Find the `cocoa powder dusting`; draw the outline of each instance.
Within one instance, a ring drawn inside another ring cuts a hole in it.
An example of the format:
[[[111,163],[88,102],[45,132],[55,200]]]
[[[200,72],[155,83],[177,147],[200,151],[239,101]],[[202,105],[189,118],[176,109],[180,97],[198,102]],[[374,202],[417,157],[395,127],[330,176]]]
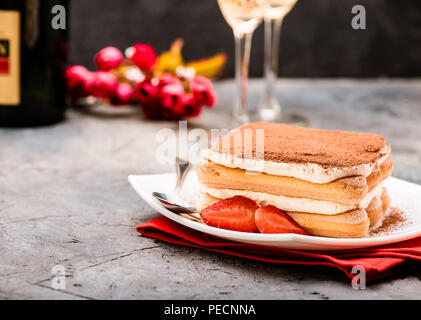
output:
[[[244,158],[255,157],[259,150],[256,146],[256,138],[258,130],[263,133],[264,139],[264,160],[275,162],[298,163],[314,163],[326,168],[331,167],[335,167],[340,168],[372,163],[379,159],[382,155],[380,151],[388,145],[385,141],[383,136],[370,133],[365,134],[352,132],[334,131],[299,127],[283,124],[264,123],[263,122],[253,123],[240,127],[224,137],[211,149],[215,152],[225,154],[229,154]]]
[[[401,209],[394,207],[390,207],[389,212],[382,222],[381,226],[375,229],[370,231],[369,235],[370,237],[381,236],[389,235],[404,226],[408,224],[408,220],[405,216],[405,214]]]

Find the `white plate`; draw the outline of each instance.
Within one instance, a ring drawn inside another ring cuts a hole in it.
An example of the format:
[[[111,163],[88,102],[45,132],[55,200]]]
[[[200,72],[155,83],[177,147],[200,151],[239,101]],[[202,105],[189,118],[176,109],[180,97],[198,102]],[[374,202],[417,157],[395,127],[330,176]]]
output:
[[[407,223],[396,230],[386,235],[354,239],[331,238],[293,234],[267,234],[239,232],[221,229],[209,226],[189,220],[171,212],[166,209],[151,195],[153,191],[162,192],[167,192],[173,190],[176,177],[174,173],[168,174],[140,175],[129,176],[129,182],[142,199],[153,208],[165,216],[172,220],[190,228],[218,237],[244,243],[283,248],[303,250],[345,250],[378,246],[402,241],[421,236],[421,186],[419,185],[395,178],[390,178],[385,181],[384,184],[392,198],[392,205],[401,209],[406,213]],[[185,185],[195,186],[190,190],[199,190],[196,174],[192,171],[186,179]]]

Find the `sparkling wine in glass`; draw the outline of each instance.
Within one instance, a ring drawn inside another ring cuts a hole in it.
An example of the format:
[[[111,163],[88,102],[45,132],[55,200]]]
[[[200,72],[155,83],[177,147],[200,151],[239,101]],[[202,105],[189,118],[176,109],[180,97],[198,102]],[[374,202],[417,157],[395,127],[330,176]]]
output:
[[[263,17],[265,5],[265,0],[218,0],[219,6],[224,17],[233,30],[235,41],[235,75],[237,90],[237,95],[233,110],[233,126],[237,126],[243,124],[248,123],[250,120],[247,104],[247,88],[250,53],[251,41],[253,33],[256,28],[260,23]]]
[[[259,105],[258,112],[258,116],[261,120],[274,122],[282,120],[282,122],[290,122],[300,124],[301,122],[305,123],[305,119],[297,116],[293,119],[282,118],[281,107],[276,97],[275,90],[275,85],[277,77],[279,53],[279,45],[281,26],[284,18],[294,6],[298,0],[265,0],[266,6],[264,16],[265,34],[264,69],[265,87],[263,97]]]

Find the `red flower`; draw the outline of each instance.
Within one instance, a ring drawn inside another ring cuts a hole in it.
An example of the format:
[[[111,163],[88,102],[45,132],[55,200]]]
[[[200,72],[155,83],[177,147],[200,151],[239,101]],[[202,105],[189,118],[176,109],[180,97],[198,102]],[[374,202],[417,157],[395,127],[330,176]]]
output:
[[[116,76],[106,71],[98,71],[94,73],[95,77],[93,83],[89,89],[90,94],[96,97],[103,98],[109,98],[109,99],[113,97],[118,83]]]
[[[157,60],[157,56],[156,52],[153,48],[153,47],[147,44],[139,44],[141,43],[133,45],[134,52],[131,57],[131,59],[135,65],[136,65],[143,71],[148,72],[152,70],[156,64],[158,59]]]
[[[152,101],[153,100],[157,100],[158,98],[158,94],[159,90],[158,86],[158,82],[156,79],[146,78],[144,80],[138,83],[135,87],[134,94],[137,99],[142,103],[148,103]]]
[[[185,110],[184,117],[191,118],[195,118],[199,116],[202,110],[202,105],[196,103],[194,104],[190,104],[185,106]]]
[[[211,107],[215,105],[217,100],[217,96],[211,81],[205,77],[198,75],[193,78],[190,84],[190,88],[196,100],[199,104]]]
[[[146,117],[150,119],[163,119],[164,117],[162,108],[156,101],[154,102],[150,102],[141,105],[142,110],[145,116]]]
[[[99,70],[103,70],[107,71],[118,67],[122,62],[124,58],[122,52],[118,49],[114,47],[106,47],[99,51],[95,57],[95,62]]]
[[[66,73],[66,79],[67,83],[68,93],[72,100],[76,100],[78,98],[88,96],[90,88],[94,81],[94,77],[93,73],[88,70],[85,67],[78,65],[67,68]]]
[[[159,88],[161,88],[167,85],[172,84],[179,84],[182,82],[177,77],[172,74],[169,73],[165,73],[161,75],[159,79]]]
[[[195,99],[193,95],[194,94],[188,93],[190,94],[184,94],[181,98],[180,102],[178,105],[174,106],[174,111],[179,117],[180,118],[191,118],[196,117],[200,114],[202,107],[202,105],[198,104]]]
[[[78,65],[73,65],[75,66],[68,67],[66,71],[66,75],[67,85],[69,89],[73,89],[81,84],[89,72],[85,67]]]
[[[91,88],[94,84],[96,80],[96,77],[95,72],[93,72],[89,71],[85,76],[82,83],[82,95],[85,96],[89,96],[91,91]]]
[[[159,94],[160,96],[160,100],[163,107],[168,109],[172,109],[179,104],[181,104],[183,100],[183,96],[185,95],[184,87],[179,83],[173,83],[163,86],[160,90]]]
[[[131,102],[133,95],[133,91],[132,86],[126,83],[119,83],[115,90],[115,94],[111,102],[115,105],[121,105],[128,104]]]
[[[186,92],[182,80],[171,74],[164,74],[157,78],[147,77],[136,85],[134,91],[134,95],[141,104],[141,107],[146,117],[150,119],[158,119],[175,120],[196,117],[200,114],[204,104],[211,104],[215,103],[215,95],[211,82],[198,78],[193,84],[196,95],[192,92]],[[201,99],[199,102],[198,97]]]

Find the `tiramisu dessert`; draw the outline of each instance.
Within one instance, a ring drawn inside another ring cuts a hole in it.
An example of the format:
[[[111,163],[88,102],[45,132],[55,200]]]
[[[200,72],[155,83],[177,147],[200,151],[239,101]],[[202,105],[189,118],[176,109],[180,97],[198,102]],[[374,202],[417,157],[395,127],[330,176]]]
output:
[[[298,127],[284,124],[253,123],[238,128],[219,140],[217,144],[203,153],[201,163],[197,169],[197,176],[203,188],[202,196],[198,204],[203,220],[210,225],[238,231],[259,231],[263,233],[277,233],[290,232],[337,238],[357,238],[365,236],[370,226],[376,226],[390,203],[390,198],[382,183],[390,176],[393,168],[390,152],[390,146],[381,135],[338,131],[332,131]]]

